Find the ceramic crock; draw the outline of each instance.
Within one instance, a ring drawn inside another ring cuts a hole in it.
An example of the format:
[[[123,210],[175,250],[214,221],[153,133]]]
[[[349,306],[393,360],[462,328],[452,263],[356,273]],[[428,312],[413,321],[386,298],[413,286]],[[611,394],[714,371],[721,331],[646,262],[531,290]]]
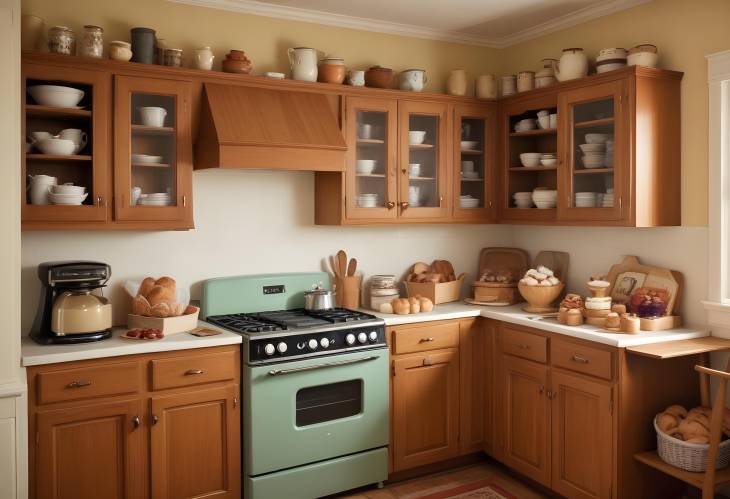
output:
[[[475,89],[476,97],[482,99],[492,99],[497,98],[497,84],[495,74],[486,74],[478,76],[475,85]]]
[[[212,50],[209,46],[199,48],[194,51],[194,61],[196,69],[207,70],[212,70],[213,64],[215,57]]]
[[[554,63],[553,68],[556,78],[561,82],[581,78],[586,76],[588,72],[588,59],[582,48],[569,48],[563,50],[563,54],[560,59],[559,63]]]
[[[300,47],[288,49],[288,57],[290,62],[292,74],[292,79],[313,82],[317,81],[318,72],[317,61],[317,52],[314,48]]]
[[[400,82],[399,86],[400,90],[419,92],[423,90],[427,80],[426,74],[425,70],[419,69],[409,69],[402,72],[400,76]]]
[[[450,74],[447,81],[447,93],[451,95],[462,96],[466,94],[467,83],[466,76],[466,71],[463,69],[453,69]]]

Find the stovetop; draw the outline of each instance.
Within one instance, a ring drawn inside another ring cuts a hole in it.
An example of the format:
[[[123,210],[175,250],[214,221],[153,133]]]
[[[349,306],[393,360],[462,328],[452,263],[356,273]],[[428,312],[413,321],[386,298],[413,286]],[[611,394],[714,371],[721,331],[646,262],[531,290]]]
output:
[[[206,317],[206,321],[213,323],[235,332],[252,336],[262,333],[267,333],[281,331],[295,331],[321,327],[325,327],[340,324],[344,325],[361,324],[370,322],[381,321],[377,317],[365,313],[342,308],[317,311],[307,311],[303,309],[295,309],[243,314],[230,314]]]

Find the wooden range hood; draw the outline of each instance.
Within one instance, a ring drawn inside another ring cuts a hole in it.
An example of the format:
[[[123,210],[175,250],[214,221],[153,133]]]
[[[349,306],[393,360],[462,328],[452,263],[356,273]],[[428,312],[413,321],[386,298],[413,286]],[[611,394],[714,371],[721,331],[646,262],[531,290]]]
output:
[[[344,171],[345,163],[346,145],[330,103],[324,95],[300,91],[287,91],[245,86],[205,83],[199,135],[195,147],[195,169],[235,168],[325,171]]]

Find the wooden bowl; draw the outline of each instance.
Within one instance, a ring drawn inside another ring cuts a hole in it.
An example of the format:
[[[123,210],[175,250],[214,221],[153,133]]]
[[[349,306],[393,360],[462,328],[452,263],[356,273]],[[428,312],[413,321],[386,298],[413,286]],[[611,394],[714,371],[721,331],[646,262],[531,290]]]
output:
[[[552,305],[560,296],[565,284],[561,283],[551,286],[531,286],[519,283],[518,288],[522,296],[528,303],[522,310],[532,313],[547,313],[554,312],[558,309]]]

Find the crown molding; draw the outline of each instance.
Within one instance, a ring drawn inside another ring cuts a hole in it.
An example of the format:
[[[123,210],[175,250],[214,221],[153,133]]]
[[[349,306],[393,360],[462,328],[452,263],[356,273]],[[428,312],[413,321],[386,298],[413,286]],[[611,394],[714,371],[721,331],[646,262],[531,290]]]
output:
[[[315,10],[272,4],[255,0],[167,0],[174,3],[211,8],[239,13],[284,19],[408,37],[428,39],[494,48],[504,48],[582,23],[623,10],[651,2],[653,0],[614,0],[581,9],[566,15],[555,18],[522,31],[503,37],[487,37],[449,30],[442,30],[419,26],[344,15]]]

